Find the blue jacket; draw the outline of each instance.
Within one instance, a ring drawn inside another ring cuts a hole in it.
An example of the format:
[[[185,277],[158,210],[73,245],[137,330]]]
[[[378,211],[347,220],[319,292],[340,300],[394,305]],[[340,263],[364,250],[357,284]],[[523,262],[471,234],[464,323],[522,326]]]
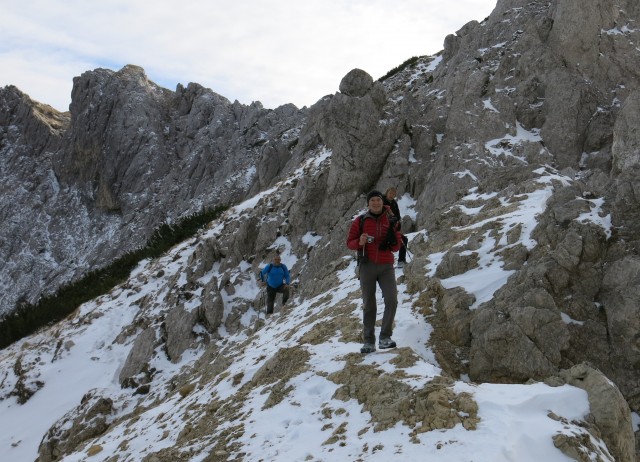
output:
[[[278,266],[271,263],[270,262],[260,273],[260,277],[261,281],[264,281],[266,275],[267,283],[271,288],[278,288],[283,285],[283,281],[288,285],[290,282],[290,274],[288,269],[286,265],[282,263]]]

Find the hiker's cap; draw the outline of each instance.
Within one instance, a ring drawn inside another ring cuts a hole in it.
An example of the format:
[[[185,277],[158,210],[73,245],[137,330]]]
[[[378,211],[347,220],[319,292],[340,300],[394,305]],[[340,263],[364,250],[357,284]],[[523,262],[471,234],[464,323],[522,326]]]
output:
[[[375,197],[379,197],[384,200],[383,195],[381,192],[376,190],[371,190],[367,195],[367,204],[371,198]]]

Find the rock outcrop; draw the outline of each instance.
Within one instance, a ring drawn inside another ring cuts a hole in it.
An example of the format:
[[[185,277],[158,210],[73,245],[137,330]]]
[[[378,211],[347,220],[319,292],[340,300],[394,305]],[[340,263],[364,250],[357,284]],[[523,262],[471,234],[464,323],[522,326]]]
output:
[[[595,436],[603,438],[616,461],[631,461],[636,460],[634,438],[630,413],[628,405],[621,393],[607,378],[604,374],[586,364],[580,364],[562,372],[558,375],[569,384],[583,389],[587,391],[590,407],[590,414],[589,419],[601,434]]]
[[[100,397],[98,391],[94,390],[85,395],[80,406],[68,413],[58,421],[57,425],[51,428],[44,437],[39,448],[38,460],[44,462],[50,462],[58,460],[86,441],[96,437],[105,432],[109,427],[108,421],[114,413],[113,403],[111,399]]]

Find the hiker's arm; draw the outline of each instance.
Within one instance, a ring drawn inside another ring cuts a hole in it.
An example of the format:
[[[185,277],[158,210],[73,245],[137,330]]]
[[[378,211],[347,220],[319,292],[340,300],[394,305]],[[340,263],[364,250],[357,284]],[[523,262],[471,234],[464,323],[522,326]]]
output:
[[[348,235],[347,242],[347,247],[352,250],[358,250],[366,241],[366,236],[364,237],[364,241],[363,243],[361,237],[365,235],[359,235],[359,224],[357,218],[352,224]]]
[[[396,237],[396,243],[395,245],[391,247],[391,251],[394,252],[398,252],[403,244],[402,238],[402,234],[396,229],[394,230]]]

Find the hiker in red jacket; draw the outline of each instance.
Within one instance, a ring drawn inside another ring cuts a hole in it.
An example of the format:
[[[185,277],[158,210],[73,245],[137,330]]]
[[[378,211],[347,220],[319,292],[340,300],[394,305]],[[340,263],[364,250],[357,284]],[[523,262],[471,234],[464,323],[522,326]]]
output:
[[[363,300],[363,330],[364,344],[361,349],[361,353],[369,353],[375,351],[375,324],[377,312],[375,293],[377,283],[382,291],[385,305],[379,341],[379,349],[396,348],[396,343],[391,339],[397,304],[397,289],[393,253],[398,251],[402,243],[401,236],[395,228],[389,207],[384,205],[382,192],[374,190],[367,195],[368,212],[358,217],[352,223],[347,240],[348,249],[361,252],[364,256],[360,264],[360,282]]]

